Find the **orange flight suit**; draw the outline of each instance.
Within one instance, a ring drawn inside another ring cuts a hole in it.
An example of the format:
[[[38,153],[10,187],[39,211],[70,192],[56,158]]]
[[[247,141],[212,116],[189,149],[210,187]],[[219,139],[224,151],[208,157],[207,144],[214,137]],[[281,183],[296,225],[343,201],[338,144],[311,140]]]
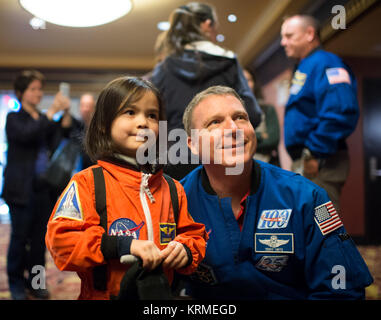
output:
[[[151,238],[161,251],[172,239],[185,245],[193,258],[191,264],[176,271],[185,274],[193,273],[205,255],[207,235],[203,224],[195,223],[187,211],[187,199],[183,188],[179,182],[175,180],[179,203],[179,213],[177,227],[175,223],[168,184],[162,175],[162,171],[149,176],[139,171],[106,161],[98,161],[98,166],[103,167],[106,189],[107,217],[107,228],[109,237],[117,237],[130,236],[134,239],[145,240]],[[93,166],[75,174],[58,200],[50,218],[47,228],[46,243],[55,263],[60,270],[77,272],[81,280],[81,291],[79,299],[110,299],[111,295],[118,295],[120,288],[120,282],[128,266],[120,263],[119,258],[106,259],[101,249],[102,235],[106,232],[100,225],[100,218],[95,207],[95,194],[93,174],[92,170]],[[103,264],[108,264],[107,291],[95,290],[93,284],[93,267]],[[173,275],[173,270],[165,272],[171,282]]]

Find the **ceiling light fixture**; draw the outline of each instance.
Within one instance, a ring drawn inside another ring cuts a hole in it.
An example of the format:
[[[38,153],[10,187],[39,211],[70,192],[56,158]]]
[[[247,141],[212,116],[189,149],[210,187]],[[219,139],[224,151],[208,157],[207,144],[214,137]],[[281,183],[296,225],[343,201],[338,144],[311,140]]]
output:
[[[228,18],[228,21],[233,23],[237,21],[237,19],[236,15],[232,14],[229,14],[227,20]]]
[[[216,40],[219,42],[224,42],[225,38],[226,37],[222,34],[218,34],[216,37]]]
[[[165,31],[169,29],[170,27],[170,22],[168,21],[162,21],[157,24],[157,28],[162,31]]]
[[[130,12],[132,5],[131,0],[56,0],[18,0],[23,8],[37,17],[51,23],[63,26],[72,27],[92,27],[108,23],[120,18]]]
[[[39,18],[35,17],[33,17],[29,22],[29,23],[34,30],[42,29],[46,29],[46,25],[45,21]]]

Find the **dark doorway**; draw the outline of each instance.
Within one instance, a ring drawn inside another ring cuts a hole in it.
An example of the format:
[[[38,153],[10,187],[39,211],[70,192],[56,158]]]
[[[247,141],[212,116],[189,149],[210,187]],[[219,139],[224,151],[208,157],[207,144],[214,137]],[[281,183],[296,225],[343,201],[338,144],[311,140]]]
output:
[[[370,244],[381,244],[381,78],[365,78],[363,82],[363,110],[364,114],[363,121],[364,152],[365,168],[365,197],[366,241]]]

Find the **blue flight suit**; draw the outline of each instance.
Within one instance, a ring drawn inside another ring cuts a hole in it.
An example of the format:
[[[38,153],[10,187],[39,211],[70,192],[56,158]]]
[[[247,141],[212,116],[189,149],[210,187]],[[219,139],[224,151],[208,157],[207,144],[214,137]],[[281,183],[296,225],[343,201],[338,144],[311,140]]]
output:
[[[211,187],[205,170],[200,166],[185,177],[182,181],[188,200],[188,209],[194,220],[204,224],[209,235],[205,259],[188,282],[188,290],[191,296],[197,299],[362,299],[365,295],[365,287],[371,284],[373,280],[366,265],[342,223],[325,191],[304,177],[260,161],[254,161],[250,194],[246,200],[242,232],[232,211],[231,198],[219,198]]]
[[[299,63],[293,77],[290,89],[290,96],[286,108],[284,122],[284,128],[285,144],[288,152],[294,160],[300,157],[303,148],[307,147],[316,158],[325,158],[336,153],[339,149],[346,149],[345,139],[354,131],[359,117],[359,109],[357,99],[357,87],[355,78],[351,71],[342,61],[339,57],[318,47]]]

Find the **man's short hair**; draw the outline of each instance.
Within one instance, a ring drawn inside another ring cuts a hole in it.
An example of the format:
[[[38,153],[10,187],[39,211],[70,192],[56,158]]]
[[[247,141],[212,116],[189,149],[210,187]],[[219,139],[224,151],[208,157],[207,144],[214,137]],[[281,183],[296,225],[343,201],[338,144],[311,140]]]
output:
[[[320,42],[320,37],[321,25],[320,21],[314,17],[310,15],[304,14],[296,14],[298,15],[286,16],[283,18],[283,22],[292,18],[296,17],[300,18],[305,27],[311,26],[315,31],[315,35]]]
[[[184,128],[188,136],[191,136],[192,122],[192,117],[194,109],[199,103],[207,97],[213,95],[230,95],[236,97],[240,101],[245,109],[245,104],[242,99],[234,89],[226,86],[212,86],[194,96],[193,98],[186,108],[183,115],[183,122]]]

